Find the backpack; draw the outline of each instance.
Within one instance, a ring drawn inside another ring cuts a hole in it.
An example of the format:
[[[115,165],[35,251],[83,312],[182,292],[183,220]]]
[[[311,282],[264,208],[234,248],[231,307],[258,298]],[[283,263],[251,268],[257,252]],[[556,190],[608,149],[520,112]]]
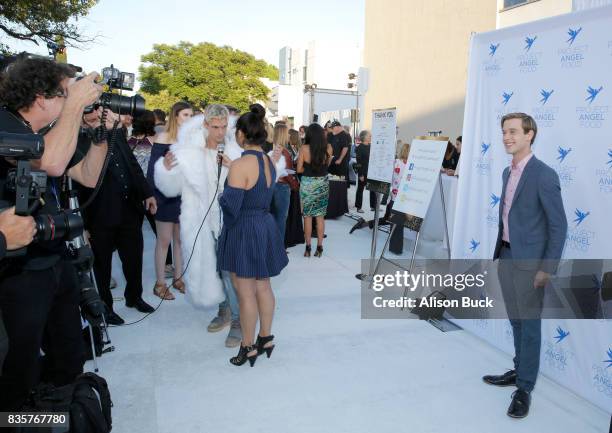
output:
[[[55,387],[49,384],[41,384],[34,389],[26,406],[22,410],[26,412],[68,412],[70,427],[68,433],[109,433],[112,429],[111,407],[113,406],[107,384],[103,378],[93,373],[83,373],[73,383],[60,387]],[[23,428],[17,432],[24,433],[41,433],[46,430],[39,428],[33,429]]]

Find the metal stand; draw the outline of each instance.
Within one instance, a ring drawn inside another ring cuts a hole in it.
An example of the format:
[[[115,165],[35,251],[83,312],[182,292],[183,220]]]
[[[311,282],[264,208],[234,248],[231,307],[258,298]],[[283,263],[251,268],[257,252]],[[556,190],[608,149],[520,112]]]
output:
[[[375,194],[375,199],[376,203],[374,215],[374,224],[373,228],[371,246],[371,250],[369,264],[369,269],[367,274],[359,273],[355,277],[363,281],[368,281],[372,282],[372,265],[375,259],[377,246],[377,240],[378,230],[380,215],[380,206],[382,201],[382,197],[381,193],[377,191]],[[390,234],[383,248],[383,252],[390,239]],[[376,267],[377,269],[378,262]]]
[[[94,372],[98,373],[99,372],[97,360],[97,356],[95,347],[95,343],[92,325],[88,322],[88,325],[90,338],[92,353],[92,358],[94,366]]]
[[[448,227],[447,215],[443,185],[442,179],[442,175],[440,172],[439,177],[439,185],[440,193],[442,208],[444,224],[446,244],[447,245],[448,257],[449,261],[451,259],[451,255],[450,242]]]

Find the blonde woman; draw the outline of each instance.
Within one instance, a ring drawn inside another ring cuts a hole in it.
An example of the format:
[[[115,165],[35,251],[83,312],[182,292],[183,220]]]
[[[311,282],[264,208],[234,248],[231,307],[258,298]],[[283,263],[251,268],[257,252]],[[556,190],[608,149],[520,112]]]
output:
[[[274,126],[272,140],[273,148],[270,154],[272,160],[276,167],[281,167],[280,160],[284,158],[284,170],[277,169],[277,181],[273,193],[273,198],[270,207],[270,212],[274,218],[281,234],[281,238],[284,242],[287,217],[289,209],[291,191],[289,184],[287,169],[293,170],[293,161],[287,147],[289,140],[289,129],[285,123],[279,123]]]
[[[185,293],[185,286],[180,277],[182,270],[182,262],[180,240],[179,218],[181,203],[181,197],[166,197],[155,187],[155,196],[158,203],[158,211],[155,216],[157,235],[155,250],[156,283],[153,290],[155,295],[166,300],[172,300],[176,298],[169,290],[165,281],[165,265],[168,248],[172,241],[172,245],[174,268],[174,288],[182,293]],[[155,186],[154,179],[155,163],[167,153],[171,145],[177,141],[179,126],[193,116],[193,109],[189,103],[181,101],[174,104],[171,110],[166,131],[158,134],[151,150],[147,176],[151,185]]]

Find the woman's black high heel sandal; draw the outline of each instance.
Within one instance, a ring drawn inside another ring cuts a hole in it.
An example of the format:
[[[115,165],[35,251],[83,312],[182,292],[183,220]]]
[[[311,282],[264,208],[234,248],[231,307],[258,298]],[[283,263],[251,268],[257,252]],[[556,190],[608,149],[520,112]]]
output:
[[[267,358],[270,358],[275,345],[270,345],[272,346],[265,347],[265,345],[272,341],[273,341],[274,337],[273,335],[262,337],[258,335],[257,339],[256,344],[258,355],[258,356],[264,353],[265,352],[267,356]]]
[[[258,352],[254,355],[248,356],[248,353],[255,351],[257,352],[257,348],[255,345],[247,346],[243,346],[241,345],[237,356],[231,358],[230,361],[233,365],[240,366],[244,364],[248,360],[252,368],[257,360]]]
[[[316,257],[321,257],[323,253],[323,247],[321,246],[317,246],[316,251],[314,255]]]
[[[311,253],[311,245],[306,245],[304,255],[304,257],[310,257]]]

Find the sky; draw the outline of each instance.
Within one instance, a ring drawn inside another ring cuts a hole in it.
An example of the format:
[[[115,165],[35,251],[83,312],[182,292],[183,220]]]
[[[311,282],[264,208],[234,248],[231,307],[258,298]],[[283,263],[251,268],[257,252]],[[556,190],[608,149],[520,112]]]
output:
[[[332,50],[346,44],[363,46],[365,0],[311,0],[307,1],[267,0],[254,1],[240,0],[211,1],[205,0],[163,0],[137,1],[100,0],[87,17],[77,22],[86,35],[101,35],[83,51],[68,47],[68,62],[83,67],[84,71],[100,70],[112,63],[122,71],[137,73],[141,55],[152,51],[153,44],[160,43],[175,44],[182,40],[194,43],[210,42],[220,45],[226,45],[251,53],[256,57],[278,66],[278,50],[284,46],[304,46],[311,40],[326,41]],[[46,47],[25,43],[19,43],[4,39],[12,49],[47,55]]]

